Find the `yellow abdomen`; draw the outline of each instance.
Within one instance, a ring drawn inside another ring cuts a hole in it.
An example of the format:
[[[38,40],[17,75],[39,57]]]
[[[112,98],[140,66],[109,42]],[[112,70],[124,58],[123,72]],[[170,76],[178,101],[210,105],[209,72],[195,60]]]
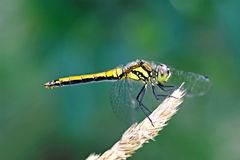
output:
[[[123,74],[123,72],[121,68],[117,68],[115,69],[114,69],[104,72],[92,74],[83,75],[75,76],[66,77],[57,79],[58,80],[53,80],[44,84],[45,87],[48,88],[60,87],[61,86],[69,85],[82,83],[86,83],[96,81],[113,80],[117,80],[122,78]]]

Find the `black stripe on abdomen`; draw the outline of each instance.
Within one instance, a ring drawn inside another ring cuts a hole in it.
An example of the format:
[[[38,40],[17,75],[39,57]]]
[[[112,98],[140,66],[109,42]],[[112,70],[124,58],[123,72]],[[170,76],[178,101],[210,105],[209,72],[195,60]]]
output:
[[[111,80],[115,80],[117,78],[111,77],[95,77],[93,78],[84,78],[80,80],[74,80],[62,82],[61,83],[60,87],[62,85],[69,85],[74,84],[87,83],[97,81]]]

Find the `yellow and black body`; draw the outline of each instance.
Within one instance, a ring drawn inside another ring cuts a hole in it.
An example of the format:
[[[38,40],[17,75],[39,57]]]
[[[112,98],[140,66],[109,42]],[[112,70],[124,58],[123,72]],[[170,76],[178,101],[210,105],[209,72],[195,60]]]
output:
[[[66,77],[50,81],[43,85],[47,88],[52,88],[85,83],[107,81],[120,81],[125,79],[130,80],[137,81],[143,84],[141,89],[138,93],[134,100],[138,101],[139,107],[152,123],[151,119],[147,116],[152,112],[143,104],[143,98],[147,89],[147,86],[150,85],[152,89],[153,94],[158,101],[160,97],[170,96],[169,94],[165,95],[157,93],[157,87],[164,91],[170,91],[176,87],[174,86],[166,86],[165,84],[169,79],[173,73],[175,77],[178,76],[183,78],[185,82],[189,85],[187,89],[190,95],[204,95],[211,85],[210,80],[205,76],[189,72],[178,71],[173,69],[170,70],[165,64],[150,62],[143,60],[138,60],[131,62],[124,66],[119,67],[103,72],[91,74],[82,75]]]
[[[46,83],[43,85],[47,88],[52,88],[64,86],[69,85],[85,83],[97,81],[105,81],[114,80],[129,79],[137,81],[142,81],[143,83],[147,83],[149,82],[153,84],[160,83],[160,84],[164,84],[168,80],[171,75],[170,70],[166,65],[162,64],[156,65],[152,63],[150,63],[144,60],[137,60],[133,62],[131,62],[125,66],[112,69],[108,71],[98,73],[90,74],[60,78]]]
[[[118,67],[114,69],[107,71],[98,73],[67,77],[63,78],[56,79],[46,83],[43,85],[47,88],[52,88],[70,85],[86,83],[100,81],[114,81],[126,79],[142,82],[143,84],[142,88],[141,89],[135,99],[138,103],[140,108],[153,125],[152,121],[151,120],[148,115],[152,112],[143,104],[143,98],[145,94],[147,87],[148,83],[152,86],[152,90],[154,95],[157,100],[161,97],[163,96],[167,96],[169,95],[164,95],[158,94],[156,90],[156,86],[160,88],[165,91],[164,87],[174,87],[172,86],[164,86],[164,83],[168,81],[168,80],[171,75],[170,69],[165,65],[163,64],[158,64],[150,63],[144,60],[137,60],[132,62],[131,62],[126,65],[122,67]]]
[[[44,84],[46,88],[52,88],[64,86],[69,85],[85,83],[97,81],[111,80],[115,80],[120,79],[120,75],[122,75],[122,69],[118,68],[117,69],[113,69],[105,72],[96,73],[92,74],[81,75],[77,76],[73,76],[61,78],[54,80],[51,81]]]

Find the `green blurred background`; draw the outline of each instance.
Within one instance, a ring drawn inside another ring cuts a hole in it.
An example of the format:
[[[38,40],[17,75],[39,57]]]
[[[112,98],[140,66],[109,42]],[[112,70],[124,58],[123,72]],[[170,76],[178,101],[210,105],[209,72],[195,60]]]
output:
[[[141,160],[145,159],[184,160],[240,160],[240,100],[239,95],[240,83],[240,49],[239,45],[240,39],[240,1],[234,0],[160,0],[115,0],[109,1],[93,0],[0,0],[0,7],[0,100],[0,160],[71,160],[84,159],[91,153],[102,153],[116,142],[127,127],[118,120],[112,111],[109,99],[109,91],[112,85],[108,83],[89,84],[52,90],[47,90],[42,87],[44,82],[62,76],[103,71],[136,59],[144,59],[162,62],[177,68],[207,75],[211,78],[213,85],[211,91],[205,96],[186,100],[178,113],[158,137],[156,142],[152,142],[136,153],[131,159]]]

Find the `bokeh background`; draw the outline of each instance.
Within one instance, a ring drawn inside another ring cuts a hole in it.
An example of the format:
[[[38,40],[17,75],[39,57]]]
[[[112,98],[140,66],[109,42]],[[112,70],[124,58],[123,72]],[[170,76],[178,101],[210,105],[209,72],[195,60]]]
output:
[[[115,0],[109,1],[90,0],[0,0],[0,126],[0,160],[71,160],[84,159],[91,153],[102,153],[116,142],[127,127],[115,117],[110,105],[109,94],[112,83],[101,83],[62,88],[54,90],[47,90],[43,88],[43,82],[63,76],[103,71],[136,59],[144,59],[162,62],[180,69],[208,75],[212,81],[212,88],[206,96],[187,99],[178,113],[158,137],[156,141],[146,145],[131,158],[137,160],[145,159],[186,160],[240,160],[240,100],[239,96],[240,84],[240,49],[239,45],[240,39],[240,1],[236,0],[144,0]]]

